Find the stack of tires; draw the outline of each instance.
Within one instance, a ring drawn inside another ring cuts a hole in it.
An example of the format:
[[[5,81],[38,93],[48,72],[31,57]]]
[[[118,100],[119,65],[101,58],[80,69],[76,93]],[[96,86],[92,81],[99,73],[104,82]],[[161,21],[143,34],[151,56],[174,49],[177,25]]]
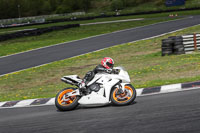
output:
[[[173,36],[169,37],[167,39],[163,39],[162,42],[162,56],[176,54],[176,55],[181,54],[185,54],[184,46],[183,44],[183,40],[182,36]]]
[[[76,27],[80,27],[80,24],[66,24],[68,25],[54,26],[42,28],[39,28],[30,30],[20,31],[12,33],[0,35],[0,42],[3,41],[10,40],[8,39],[18,38],[26,36],[34,36],[43,34],[49,32],[60,30],[71,28]]]

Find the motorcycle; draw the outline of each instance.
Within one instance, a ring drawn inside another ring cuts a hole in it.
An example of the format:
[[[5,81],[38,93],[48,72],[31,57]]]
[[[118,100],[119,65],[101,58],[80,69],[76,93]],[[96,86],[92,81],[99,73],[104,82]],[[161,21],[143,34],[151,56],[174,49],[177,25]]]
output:
[[[79,88],[70,87],[62,90],[56,95],[55,102],[56,107],[61,111],[66,111],[75,109],[79,104],[85,106],[95,106],[111,104],[118,106],[128,105],[132,103],[135,100],[136,96],[136,91],[134,87],[130,84],[130,78],[127,72],[121,67],[114,67],[112,71],[108,74],[109,73],[97,73],[94,77],[87,85],[86,89],[80,88],[79,87],[79,86],[83,80],[76,75],[71,75],[62,77],[61,80],[66,83],[75,86]]]

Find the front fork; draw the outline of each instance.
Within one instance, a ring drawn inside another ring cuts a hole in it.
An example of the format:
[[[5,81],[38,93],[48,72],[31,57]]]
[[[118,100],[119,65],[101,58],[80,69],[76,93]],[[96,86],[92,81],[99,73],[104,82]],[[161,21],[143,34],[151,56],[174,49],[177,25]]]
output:
[[[119,91],[119,95],[120,94],[124,93],[125,89],[125,85],[128,83],[118,83],[117,85],[119,88],[118,93]]]
[[[66,94],[65,97],[71,97],[79,95],[81,95],[81,91],[78,89],[75,90]]]

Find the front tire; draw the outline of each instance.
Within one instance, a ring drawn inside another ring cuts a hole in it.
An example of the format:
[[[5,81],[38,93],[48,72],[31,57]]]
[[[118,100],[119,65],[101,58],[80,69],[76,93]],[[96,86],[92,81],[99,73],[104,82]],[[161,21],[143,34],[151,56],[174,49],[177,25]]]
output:
[[[66,88],[62,90],[56,95],[55,102],[55,104],[58,109],[58,110],[63,111],[67,111],[75,109],[78,105],[78,100],[81,98],[78,96],[76,96],[64,98],[64,95],[75,90],[77,88]]]
[[[123,93],[119,93],[119,88],[115,87],[112,91],[111,94],[111,101],[113,105],[119,106],[128,105],[132,103],[133,103],[134,99],[135,101],[136,95],[136,91],[134,87],[130,84],[126,84],[128,85],[125,85],[125,89]]]

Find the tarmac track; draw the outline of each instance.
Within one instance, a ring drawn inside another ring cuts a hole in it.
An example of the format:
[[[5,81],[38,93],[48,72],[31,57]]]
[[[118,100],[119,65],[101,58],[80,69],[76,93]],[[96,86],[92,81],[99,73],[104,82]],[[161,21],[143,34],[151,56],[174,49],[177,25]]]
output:
[[[193,16],[195,17],[190,17],[183,19],[155,24],[142,27],[125,30],[119,32],[115,32],[90,38],[80,40],[53,46],[22,53],[17,54],[0,58],[0,75],[2,75],[29,68],[52,62],[55,61],[61,60],[86,53],[101,49],[116,45],[134,41],[151,37],[160,35],[165,33],[174,31],[180,29],[200,24],[200,16]]]
[[[200,131],[200,89],[196,90],[192,90],[165,94],[137,97],[136,99],[136,103],[128,106],[119,107],[109,106],[105,107],[89,108],[80,108],[73,111],[64,112],[60,112],[53,106],[32,107],[24,108],[0,109],[0,133],[64,133],[62,132],[71,133],[122,133],[126,132],[133,133],[189,133],[199,133]]]

